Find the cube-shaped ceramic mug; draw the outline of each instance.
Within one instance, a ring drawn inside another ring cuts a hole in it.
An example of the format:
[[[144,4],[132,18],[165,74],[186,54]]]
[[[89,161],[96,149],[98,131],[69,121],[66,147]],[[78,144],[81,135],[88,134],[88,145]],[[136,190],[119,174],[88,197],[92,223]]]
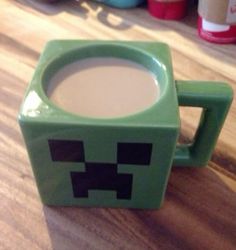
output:
[[[40,195],[44,204],[51,205],[64,205],[107,207],[151,208],[159,208],[163,200],[169,175],[172,165],[185,166],[204,166],[210,157],[232,100],[232,89],[226,84],[222,83],[174,81],[173,76],[170,52],[167,45],[155,42],[87,41],[58,41],[49,42],[42,53],[33,78],[27,90],[19,116],[19,121],[25,141]],[[95,57],[112,57],[126,59],[142,65],[155,75],[160,88],[160,98],[150,107],[143,111],[123,117],[113,118],[96,118],[86,117],[70,113],[61,109],[51,102],[46,94],[49,81],[55,73],[66,65],[82,59]],[[203,107],[202,118],[192,145],[176,145],[180,130],[179,105],[188,106]]]

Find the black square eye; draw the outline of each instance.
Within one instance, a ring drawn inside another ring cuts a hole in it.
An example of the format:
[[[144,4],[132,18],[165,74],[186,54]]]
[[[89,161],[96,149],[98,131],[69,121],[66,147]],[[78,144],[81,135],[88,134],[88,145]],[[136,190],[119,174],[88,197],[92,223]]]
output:
[[[117,160],[118,164],[125,164],[144,165],[150,165],[151,156],[152,152],[152,144],[150,143],[118,143],[117,150]]]
[[[50,150],[52,162],[53,161],[72,162],[84,162],[84,148],[83,143],[82,141],[70,140],[51,140],[53,139],[49,140],[48,141],[49,148]]]

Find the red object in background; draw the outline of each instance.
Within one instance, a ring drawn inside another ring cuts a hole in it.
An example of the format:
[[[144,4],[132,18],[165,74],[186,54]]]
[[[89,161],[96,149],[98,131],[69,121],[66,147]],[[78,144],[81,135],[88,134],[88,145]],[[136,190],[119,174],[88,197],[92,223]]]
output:
[[[203,18],[199,16],[198,21],[198,33],[201,38],[210,42],[215,43],[222,44],[235,43],[236,41],[236,25],[227,25],[229,26],[228,30],[224,31],[215,31],[209,30],[205,27],[204,26],[203,22],[204,22]]]
[[[155,17],[160,19],[177,20],[182,18],[186,15],[187,11],[187,0],[183,0],[170,2],[164,2],[156,0],[148,0],[148,9],[150,14]]]

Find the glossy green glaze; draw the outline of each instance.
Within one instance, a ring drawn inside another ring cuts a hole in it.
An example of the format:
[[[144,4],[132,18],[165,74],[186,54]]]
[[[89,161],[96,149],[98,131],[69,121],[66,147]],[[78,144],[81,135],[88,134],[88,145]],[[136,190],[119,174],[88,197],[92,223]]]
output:
[[[201,83],[191,84],[184,82],[177,82],[177,91],[173,76],[170,52],[165,44],[153,42],[83,41],[57,41],[49,42],[41,56],[33,78],[27,90],[19,116],[19,121],[31,162],[38,187],[43,203],[50,205],[69,205],[105,207],[156,208],[161,206],[164,196],[169,175],[173,161],[177,165],[197,166],[207,164],[232,99],[232,91],[227,85],[219,83]],[[160,85],[161,96],[159,100],[151,107],[142,112],[125,117],[110,119],[99,119],[84,117],[66,112],[55,106],[45,95],[45,90],[52,75],[58,70],[65,65],[84,58],[97,57],[118,57],[134,61],[144,66],[155,74]],[[88,198],[75,198],[73,191],[71,179],[71,172],[86,172],[86,163],[97,163],[116,164],[118,177],[129,173],[132,178],[130,198],[117,198],[116,190],[92,189],[88,190]],[[205,112],[193,146],[182,146],[175,148],[180,128],[178,98],[181,105],[204,107]],[[72,140],[83,141],[84,153],[84,160],[79,162],[59,161],[52,160],[48,140]],[[145,143],[152,145],[150,162],[146,164],[135,164],[119,163],[117,157],[117,143],[134,143],[138,144]]]
[[[206,165],[210,158],[227,114],[233,98],[233,92],[231,88],[227,84],[219,82],[179,81],[178,80],[176,86],[178,95],[179,105],[183,106],[202,107],[203,111],[201,117],[199,126],[196,132],[193,144],[189,145],[182,145],[177,148],[176,154],[173,163],[174,165],[185,166],[200,167]]]

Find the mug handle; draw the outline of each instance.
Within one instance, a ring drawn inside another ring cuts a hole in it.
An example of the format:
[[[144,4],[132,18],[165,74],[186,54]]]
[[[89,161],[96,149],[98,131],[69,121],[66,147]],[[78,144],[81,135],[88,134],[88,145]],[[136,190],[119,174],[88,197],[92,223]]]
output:
[[[207,165],[215,146],[218,137],[229,109],[231,103],[233,98],[233,91],[231,87],[225,83],[219,82],[178,81],[176,81],[176,86],[179,105],[181,106],[202,107],[203,109],[199,125],[193,140],[193,144],[177,145],[173,162],[173,166],[180,166],[199,167]]]

